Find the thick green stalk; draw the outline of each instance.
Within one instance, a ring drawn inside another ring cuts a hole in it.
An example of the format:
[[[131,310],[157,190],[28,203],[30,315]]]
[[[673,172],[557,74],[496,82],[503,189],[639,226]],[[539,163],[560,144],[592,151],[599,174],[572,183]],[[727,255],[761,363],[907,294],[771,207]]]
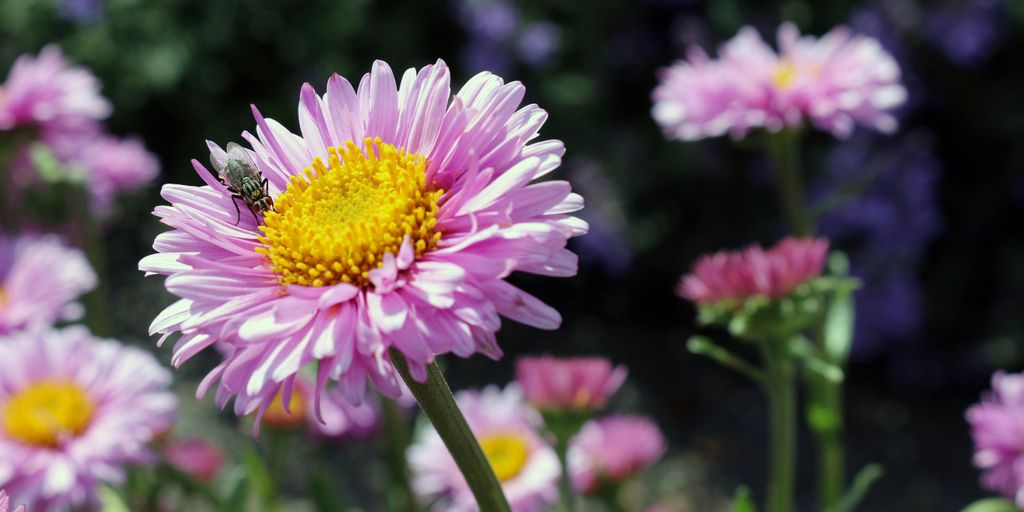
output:
[[[413,512],[417,511],[414,495],[411,490],[407,463],[405,453],[409,445],[409,433],[406,423],[394,401],[387,398],[382,398],[382,414],[387,434],[386,446],[384,447],[387,464],[391,479],[391,489],[388,497],[389,509],[396,512],[400,511]]]
[[[838,503],[844,494],[845,474],[845,457],[843,427],[842,394],[842,381],[834,382],[816,376],[808,379],[808,421],[813,433],[817,449],[818,467],[818,504],[820,510],[825,510]]]
[[[442,373],[434,362],[427,366],[427,382],[421,383],[412,378],[405,358],[398,350],[390,349],[391,360],[451,454],[473,493],[481,512],[510,512],[510,508],[497,477],[458,407]]]
[[[571,437],[555,433],[555,450],[558,457],[562,472],[560,480],[560,507],[563,512],[575,512],[576,508],[575,503],[575,493],[572,484],[569,468],[567,455]]]
[[[796,432],[797,410],[795,369],[792,359],[788,357],[783,342],[766,342],[763,351],[766,369],[765,391],[768,396],[770,427],[770,439],[768,473],[768,489],[765,512],[792,512],[795,483],[796,456],[797,444]]]
[[[776,175],[776,188],[780,204],[794,233],[799,236],[809,236],[815,231],[814,224],[805,203],[803,180],[801,168],[801,158],[800,135],[798,129],[785,129],[771,136],[768,147],[775,167]]]

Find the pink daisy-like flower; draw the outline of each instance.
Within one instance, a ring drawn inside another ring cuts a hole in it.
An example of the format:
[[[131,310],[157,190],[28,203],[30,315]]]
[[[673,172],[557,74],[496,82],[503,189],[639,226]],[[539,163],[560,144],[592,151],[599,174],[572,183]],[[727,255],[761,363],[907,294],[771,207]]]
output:
[[[33,510],[61,510],[96,505],[96,489],[102,483],[120,484],[125,478],[125,464],[149,463],[155,458],[148,447],[153,438],[169,429],[175,416],[176,399],[168,389],[172,375],[148,353],[113,341],[95,338],[83,327],[73,327],[63,330],[38,330],[15,333],[0,342],[0,485],[8,490],[16,501],[25,503]]]
[[[660,430],[654,422],[646,418],[622,415],[616,415],[588,422],[572,440],[569,451],[569,465],[574,487],[581,492],[590,494],[597,491],[602,483],[617,483],[644,469],[651,466],[661,458],[666,449],[664,438]]]
[[[699,48],[692,49],[687,61],[681,61],[662,71],[661,82],[653,92],[653,116],[670,138],[694,140],[730,132],[737,137],[743,136],[750,128],[764,127],[771,131],[799,125],[806,119],[819,128],[841,138],[849,136],[857,124],[888,133],[897,129],[897,121],[890,111],[906,101],[907,93],[901,82],[901,73],[898,65],[876,39],[852,34],[846,27],[837,27],[821,38],[801,35],[795,25],[785,22],[778,29],[778,54],[766,44],[754,28],[744,27],[736,36],[721,47],[718,61],[713,61]]]
[[[189,439],[176,439],[169,442],[164,448],[164,456],[168,463],[180,471],[202,482],[212,482],[220,471],[224,463],[224,456],[220,448],[212,442],[199,438],[191,438]]]
[[[561,473],[556,453],[535,433],[540,420],[536,412],[524,401],[521,389],[512,383],[503,390],[490,386],[481,391],[461,391],[456,394],[456,401],[492,467],[514,512],[530,512],[546,510],[558,497],[557,485]],[[443,510],[456,512],[477,510],[476,502],[464,478],[436,431],[429,427],[421,431],[419,437],[409,448],[408,455],[414,491],[427,502],[440,498]]]
[[[821,274],[828,251],[828,241],[822,239],[788,237],[767,251],[755,244],[742,251],[724,251],[703,257],[694,265],[692,273],[683,277],[676,292],[684,298],[699,303],[716,303],[724,301],[740,301],[757,296],[776,299],[788,294],[798,286]]]
[[[0,236],[0,335],[35,325],[50,325],[59,320],[73,320],[81,317],[84,309],[75,301],[77,297],[95,287],[97,279],[85,256],[79,251],[66,246],[54,235],[38,236],[29,235],[11,239]]]
[[[322,97],[309,84],[303,86],[299,106],[300,136],[254,110],[257,134],[242,133],[254,150],[228,147],[230,154],[209,142],[213,166],[253,185],[266,178],[266,200],[259,192],[248,207],[197,160],[192,163],[206,186],[165,185],[162,194],[172,205],[156,207],[155,214],[174,230],[160,235],[153,246],[159,252],[140,261],[142,271],[167,275],[166,288],[182,298],[156,317],[150,330],[167,335],[181,332],[172,362],[177,366],[220,339],[230,348],[226,358],[199,386],[200,396],[219,381],[215,400],[223,407],[234,396],[236,413],[263,412],[283,385],[293,382],[299,369],[317,360],[316,403],[328,379],[335,379],[348,400],[359,402],[368,379],[389,396],[399,396],[399,380],[387,353],[392,348],[402,351],[416,380],[426,379],[426,365],[441,354],[502,356],[494,337],[503,316],[538,328],[553,329],[561,324],[558,312],[504,280],[514,271],[554,276],[573,276],[578,258],[565,248],[568,238],[585,233],[587,224],[567,214],[583,206],[566,181],[532,182],[558,168],[565,147],[559,141],[535,139],[548,114],[535,105],[520,106],[525,88],[488,73],[477,74],[451,97],[449,71],[443,62],[403,73],[399,87],[388,64],[377,60],[355,89],[342,76],[332,76]]]
[[[991,392],[984,394],[980,403],[971,406],[966,412],[975,446],[974,463],[982,472],[981,483],[986,488],[1000,493],[1014,500],[1018,506],[1024,508],[1024,373],[1010,374],[1000,371],[993,375]]]
[[[76,152],[70,161],[73,165],[81,166],[85,175],[85,180],[93,202],[92,207],[101,213],[106,212],[117,195],[126,192],[135,190],[153,181],[159,173],[160,164],[156,157],[146,149],[142,141],[136,138],[119,139],[108,135],[99,135],[70,141],[76,146]]]
[[[42,49],[38,56],[23,55],[15,61],[4,84],[0,88],[0,131],[23,125],[35,125],[47,133],[53,130],[80,129],[108,116],[111,111],[111,105],[100,93],[100,83],[90,71],[82,67],[69,65],[58,46],[50,45]]]
[[[350,403],[336,386],[323,390],[318,409],[314,400],[315,382],[301,374],[295,380],[292,389],[283,388],[274,399],[263,415],[260,421],[275,428],[288,429],[306,425],[313,437],[337,440],[366,438],[376,433],[380,425],[380,405],[374,395],[357,404]]]
[[[516,378],[522,387],[528,400],[535,406],[541,409],[563,409],[593,411],[603,408],[610,396],[614,394],[624,382],[627,374],[626,368],[621,366],[613,367],[609,360],[599,357],[556,358],[551,356],[523,357],[516,361]]]
[[[0,512],[26,512],[27,510],[24,505],[19,506],[12,510],[10,508],[10,499],[5,490],[0,490]]]

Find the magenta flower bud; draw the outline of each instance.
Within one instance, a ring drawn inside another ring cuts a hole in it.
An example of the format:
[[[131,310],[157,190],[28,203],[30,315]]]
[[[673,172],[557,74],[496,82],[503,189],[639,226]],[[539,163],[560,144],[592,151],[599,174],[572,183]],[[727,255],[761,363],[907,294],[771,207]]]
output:
[[[625,380],[628,371],[622,366],[614,367],[609,360],[599,357],[556,358],[551,356],[523,357],[516,361],[516,378],[522,387],[527,398],[533,405],[541,409],[562,409],[578,411],[595,411],[604,407],[607,401],[619,388]]]
[[[655,423],[643,417],[616,415],[588,422],[573,440],[569,452],[569,465],[574,487],[581,492],[589,494],[596,492],[603,483],[616,484],[656,463],[666,451],[665,439]]]
[[[1018,507],[1024,508],[1024,373],[1010,374],[998,370],[992,377],[991,391],[982,395],[981,402],[968,408],[966,414],[975,446],[973,461],[975,466],[982,470],[981,485],[987,489],[998,492],[1014,500]]]
[[[210,482],[214,480],[224,465],[224,456],[221,450],[212,442],[199,438],[191,438],[189,439],[177,439],[170,442],[164,449],[165,458],[170,465],[202,482]]]
[[[828,250],[828,240],[807,238],[801,239],[791,237],[781,241],[774,247],[767,250],[755,245],[741,251],[724,251],[703,257],[694,265],[692,273],[683,277],[677,290],[678,295],[700,304],[712,304],[728,301],[740,302],[758,296],[776,299],[788,294],[801,284],[821,275]]]

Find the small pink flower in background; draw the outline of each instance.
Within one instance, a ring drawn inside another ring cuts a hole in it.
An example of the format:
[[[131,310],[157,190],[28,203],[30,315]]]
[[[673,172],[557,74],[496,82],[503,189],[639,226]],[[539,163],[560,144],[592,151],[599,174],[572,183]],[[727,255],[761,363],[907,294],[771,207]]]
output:
[[[661,458],[666,449],[665,440],[660,430],[654,422],[646,418],[622,415],[615,415],[588,422],[574,438],[571,443],[568,456],[571,476],[576,489],[584,493],[593,493],[604,483],[618,483],[635,474],[651,466]]]
[[[558,499],[557,485],[561,473],[556,453],[535,433],[540,421],[537,413],[524,401],[522,391],[514,383],[501,390],[493,385],[481,391],[461,391],[456,394],[457,403],[495,471],[511,507],[514,512],[542,512]],[[412,486],[425,504],[439,498],[443,506],[438,509],[453,512],[469,512],[477,510],[476,502],[463,476],[435,430],[426,427],[409,448],[408,458],[413,478]]]
[[[801,284],[821,275],[828,250],[828,241],[823,239],[789,237],[767,250],[755,245],[741,251],[723,251],[700,258],[694,266],[692,273],[683,277],[677,291],[684,298],[699,303],[716,303],[724,301],[740,301],[757,296],[776,299],[788,294]]]
[[[169,390],[172,375],[149,353],[114,341],[95,338],[81,326],[61,330],[38,330],[15,333],[0,340],[0,483],[17,501],[26,503],[30,510],[86,509],[96,505],[98,485],[124,483],[126,464],[151,464],[156,458],[149,447],[155,437],[169,429],[175,417],[177,400]]]
[[[367,438],[377,432],[380,425],[380,405],[375,395],[369,395],[358,405],[351,404],[343,395],[337,387],[326,389],[320,397],[319,417],[314,398],[315,383],[304,375],[299,375],[292,390],[284,389],[277,395],[260,420],[264,424],[274,428],[286,430],[306,425],[313,437],[337,440]]]
[[[1024,508],[1024,373],[1010,374],[1000,371],[993,375],[991,392],[983,394],[981,402],[970,407],[966,412],[975,446],[974,463],[982,471],[981,484],[987,489],[998,492],[1014,500],[1018,506]]]
[[[217,476],[224,464],[224,455],[218,446],[211,442],[200,438],[192,438],[188,439],[175,439],[169,442],[164,448],[164,455],[168,463],[180,471],[189,475],[202,482],[212,482]]]
[[[79,296],[95,287],[98,279],[81,251],[65,246],[58,237],[51,235],[28,235],[13,239],[0,236],[0,335],[31,326],[43,325],[47,326],[61,320],[74,320],[82,316],[83,308],[76,300]]]
[[[153,181],[159,173],[160,163],[154,155],[147,151],[142,141],[136,138],[119,139],[108,135],[97,135],[69,141],[76,146],[77,152],[67,161],[72,165],[78,165],[84,170],[85,182],[90,192],[93,208],[100,213],[106,213],[117,195],[137,189]]]
[[[15,61],[4,84],[0,88],[0,131],[24,125],[38,126],[44,132],[68,130],[79,130],[107,117],[111,111],[111,105],[100,93],[100,81],[86,68],[69,65],[59,47],[50,44],[42,50],[38,56],[23,55]]]
[[[165,275],[168,290],[181,298],[156,317],[150,331],[167,337],[180,331],[173,362],[177,366],[220,339],[228,348],[225,359],[200,386],[200,395],[219,383],[215,401],[223,408],[234,397],[236,414],[263,413],[282,387],[292,387],[300,369],[314,362],[325,377],[318,378],[313,401],[333,379],[349,402],[358,403],[369,381],[390,397],[401,394],[400,380],[387,354],[392,347],[404,354],[414,379],[425,380],[427,363],[448,352],[465,358],[479,352],[496,359],[503,354],[495,339],[503,317],[539,328],[556,329],[562,320],[557,311],[505,280],[513,271],[568,278],[577,272],[577,256],[565,248],[569,238],[586,233],[586,223],[570,215],[584,204],[566,181],[533,182],[559,167],[564,149],[562,142],[537,138],[547,113],[535,105],[520,106],[526,88],[488,73],[477,74],[452,96],[448,67],[442,62],[402,73],[400,84],[387,64],[378,60],[355,88],[343,76],[331,76],[324,96],[305,84],[300,95],[300,136],[254,110],[256,134],[242,134],[253,150],[242,150],[265,179],[274,210],[256,216],[238,204],[220,180],[197,160],[192,164],[206,186],[164,185],[162,195],[171,205],[157,207],[154,213],[173,229],[156,237],[155,253],[139,262],[142,271]],[[211,159],[220,168],[229,158],[223,149],[209,142]]]
[[[610,396],[614,394],[625,381],[627,370],[624,366],[613,367],[611,361],[600,357],[585,357],[557,358],[550,356],[522,357],[516,361],[516,379],[522,387],[527,398],[533,405],[541,409],[563,409],[593,411],[603,408]]]
[[[654,102],[653,115],[668,137],[684,140],[693,140],[727,133],[740,138],[751,128],[762,127],[774,132],[786,127],[795,127],[807,120],[819,128],[841,138],[849,136],[857,124],[888,133],[897,129],[897,121],[890,111],[906,101],[907,92],[901,83],[901,72],[896,62],[875,39],[851,34],[847,28],[839,26],[820,38],[801,36],[795,25],[786,22],[778,28],[778,53],[766,44],[755,29],[746,27],[720,48],[718,60],[712,60],[699,48],[692,49],[687,61],[680,61],[661,72],[661,81],[652,94]]]
[[[10,508],[10,498],[4,490],[0,490],[0,512],[27,512],[27,508],[23,505],[19,506],[12,510]]]

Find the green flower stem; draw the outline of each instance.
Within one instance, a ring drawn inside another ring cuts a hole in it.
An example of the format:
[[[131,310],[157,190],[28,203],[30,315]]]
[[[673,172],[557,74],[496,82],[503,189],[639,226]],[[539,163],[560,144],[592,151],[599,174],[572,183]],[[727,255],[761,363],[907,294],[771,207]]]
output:
[[[421,383],[412,378],[405,357],[397,350],[391,349],[389,353],[391,360],[446,446],[467,482],[482,512],[510,512],[510,508],[497,477],[455,402],[454,398],[440,370],[434,362],[427,366],[427,383]]]
[[[408,428],[400,411],[394,401],[387,398],[382,398],[382,413],[387,435],[385,450],[385,458],[391,478],[391,488],[388,498],[390,510],[395,511],[416,512],[415,496],[411,490],[407,461],[405,454],[410,442]]]
[[[85,321],[94,335],[109,336],[111,323],[106,254],[105,242],[100,224],[90,210],[90,198],[87,190],[83,187],[73,187],[70,193],[72,203],[77,205],[73,214],[77,219],[68,219],[73,223],[79,223],[81,231],[82,243],[86,255],[98,278],[96,287],[83,297],[87,315]]]
[[[558,457],[561,468],[560,489],[560,508],[565,512],[576,512],[575,493],[572,484],[567,457],[571,436],[555,433],[555,450]]]
[[[801,170],[801,159],[800,134],[798,129],[785,129],[771,136],[768,146],[771,157],[774,163],[776,174],[776,187],[779,200],[793,232],[799,236],[810,236],[815,230],[814,223],[810,216],[805,203],[804,192]]]
[[[816,376],[811,376],[808,380],[808,403],[807,407],[808,423],[812,430],[817,448],[818,468],[818,508],[823,511],[837,504],[844,494],[845,474],[845,454],[843,439],[842,381],[832,381]]]
[[[793,361],[787,354],[784,340],[766,342],[763,348],[765,364],[765,390],[768,397],[770,424],[770,456],[768,470],[768,490],[765,511],[770,512],[792,512],[795,481],[796,455],[797,446],[796,429],[797,414],[795,369]]]

